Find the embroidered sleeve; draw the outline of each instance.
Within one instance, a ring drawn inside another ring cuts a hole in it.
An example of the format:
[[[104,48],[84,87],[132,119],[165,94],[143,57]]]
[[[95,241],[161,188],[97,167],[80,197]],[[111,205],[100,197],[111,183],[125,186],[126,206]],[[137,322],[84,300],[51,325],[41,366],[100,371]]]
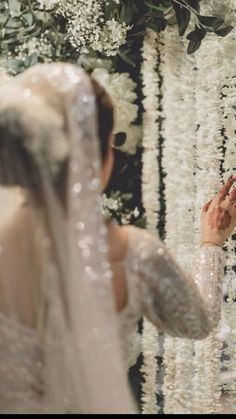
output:
[[[197,339],[205,338],[217,324],[220,317],[222,297],[222,284],[224,272],[224,252],[221,248],[216,246],[200,249],[197,253],[193,262],[192,276],[184,272],[164,245],[156,234],[130,227],[129,230],[129,250],[128,254],[129,264],[140,280],[140,291],[142,295],[143,313],[161,330],[173,336]]]

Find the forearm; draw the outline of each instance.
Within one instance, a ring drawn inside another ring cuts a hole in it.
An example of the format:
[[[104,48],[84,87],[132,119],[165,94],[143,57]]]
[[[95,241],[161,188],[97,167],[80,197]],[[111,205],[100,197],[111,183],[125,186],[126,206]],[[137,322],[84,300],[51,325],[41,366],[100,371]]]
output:
[[[219,320],[220,316],[222,300],[222,292],[225,261],[225,254],[220,246],[216,246],[210,243],[205,243],[197,252],[193,264],[193,278],[204,301],[208,311],[208,315],[213,327],[216,326]]]
[[[181,268],[160,240],[157,235],[146,232],[140,232],[132,229],[129,235],[131,250],[132,263],[140,278],[143,296],[144,312],[149,319],[167,333],[173,336],[197,339],[205,338],[215,326],[219,317],[221,300],[222,296],[221,287],[223,279],[223,256],[222,251],[219,247],[215,250],[207,249],[198,251],[194,263],[194,271],[191,276]]]

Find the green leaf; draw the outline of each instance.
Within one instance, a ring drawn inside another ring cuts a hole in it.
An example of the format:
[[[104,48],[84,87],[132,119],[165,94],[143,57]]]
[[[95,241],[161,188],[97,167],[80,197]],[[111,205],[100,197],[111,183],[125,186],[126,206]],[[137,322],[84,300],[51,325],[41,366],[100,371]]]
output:
[[[156,21],[148,22],[147,21],[146,27],[151,29],[159,33],[159,32],[163,31],[166,28],[167,22],[164,18],[162,19],[157,19]]]
[[[146,229],[144,228],[146,228],[146,224],[147,222],[146,217],[143,217],[139,219],[134,222],[134,225],[140,228]]]
[[[169,10],[172,6],[170,1],[168,1],[163,4],[158,5],[152,0],[144,0],[144,3],[149,7],[152,9],[162,12],[165,12]]]
[[[11,28],[11,29],[13,28],[18,29],[22,27],[22,23],[19,18],[10,18],[7,23],[5,27],[7,28]]]
[[[28,25],[32,25],[33,23],[33,17],[30,13],[26,13],[22,16],[23,18],[26,22]]]
[[[215,30],[215,33],[219,36],[223,37],[225,36],[232,31],[233,27],[234,26],[229,26],[219,29]]]
[[[201,43],[201,41],[190,41],[188,45],[187,51],[187,55],[188,53],[189,55],[193,53],[200,47]]]
[[[128,3],[123,3],[121,7],[120,18],[121,20],[127,24],[129,24],[132,20],[135,13],[134,3],[132,2],[126,2]]]
[[[118,54],[123,61],[130,65],[134,67],[136,67],[136,65],[134,61],[123,51],[119,50],[118,53]]]
[[[200,28],[196,27],[195,30],[191,31],[187,36],[186,38],[191,41],[198,42],[196,41],[201,41],[205,36],[207,32],[205,28]]]
[[[0,16],[0,27],[3,27],[6,23],[9,17],[9,10],[5,10]]]
[[[20,1],[16,0],[8,0],[9,4],[9,6],[10,12],[14,14],[14,16],[20,16],[21,14],[21,9],[22,3]]]
[[[122,200],[126,201],[130,201],[128,200],[132,199],[133,195],[132,193],[122,193]]]
[[[110,1],[106,1],[105,6],[104,12],[104,16],[106,20],[110,19],[113,14],[115,8],[116,10],[117,8],[117,4],[113,1],[115,0],[108,0]]]
[[[23,71],[24,69],[24,65],[23,61],[15,59],[11,59],[13,60],[8,60],[6,64],[7,67],[12,73],[17,74]]]
[[[189,0],[185,2],[188,3],[191,8],[192,8],[198,12],[199,12],[200,8],[200,4],[199,6],[200,0]]]
[[[27,67],[27,68],[32,66],[38,63],[38,56],[36,52],[34,52],[25,59],[25,67]]]
[[[214,29],[218,29],[224,23],[224,19],[216,17],[208,16],[204,16],[198,15],[198,19],[200,23],[206,27]]]
[[[189,24],[191,15],[190,11],[185,8],[186,7],[181,6],[178,4],[174,3],[173,6],[175,13],[178,26],[178,31],[180,36],[183,36]]]

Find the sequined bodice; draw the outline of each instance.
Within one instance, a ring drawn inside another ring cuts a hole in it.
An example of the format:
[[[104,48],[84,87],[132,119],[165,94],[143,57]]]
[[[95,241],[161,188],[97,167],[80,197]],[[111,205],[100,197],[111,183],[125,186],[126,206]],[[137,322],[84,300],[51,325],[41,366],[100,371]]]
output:
[[[4,314],[0,314],[0,378],[0,413],[43,413],[42,404],[41,382],[42,378],[42,354],[38,340],[37,334],[34,330],[24,326],[8,318]]]
[[[120,314],[120,323],[121,337],[127,368],[134,364],[141,349],[137,333],[137,323],[140,318],[145,315],[160,329],[174,336],[185,337],[200,339],[205,337],[219,321],[222,296],[221,288],[222,284],[224,263],[224,253],[220,248],[214,247],[202,249],[197,253],[193,266],[193,277],[191,278],[182,271],[157,236],[140,230],[129,228],[129,250],[124,264],[126,273],[128,289],[128,304]],[[41,388],[40,384],[43,378],[43,352],[36,332],[9,319],[4,315],[0,313],[0,413],[46,413],[43,408]]]

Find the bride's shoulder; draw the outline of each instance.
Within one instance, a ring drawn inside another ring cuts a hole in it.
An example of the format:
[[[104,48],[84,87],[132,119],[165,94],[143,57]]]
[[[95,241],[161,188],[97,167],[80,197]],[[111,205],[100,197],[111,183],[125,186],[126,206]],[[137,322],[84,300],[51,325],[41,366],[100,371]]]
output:
[[[112,261],[121,261],[125,259],[127,255],[130,246],[137,244],[145,234],[145,231],[137,227],[131,225],[127,226],[120,226],[114,223],[110,222],[108,225],[108,240],[110,251],[110,257]]]
[[[26,233],[29,229],[31,230],[34,223],[34,212],[31,205],[28,204],[26,192],[22,188],[15,186],[17,187],[6,188],[0,187],[0,236],[1,240],[6,239],[13,239],[18,236]]]

